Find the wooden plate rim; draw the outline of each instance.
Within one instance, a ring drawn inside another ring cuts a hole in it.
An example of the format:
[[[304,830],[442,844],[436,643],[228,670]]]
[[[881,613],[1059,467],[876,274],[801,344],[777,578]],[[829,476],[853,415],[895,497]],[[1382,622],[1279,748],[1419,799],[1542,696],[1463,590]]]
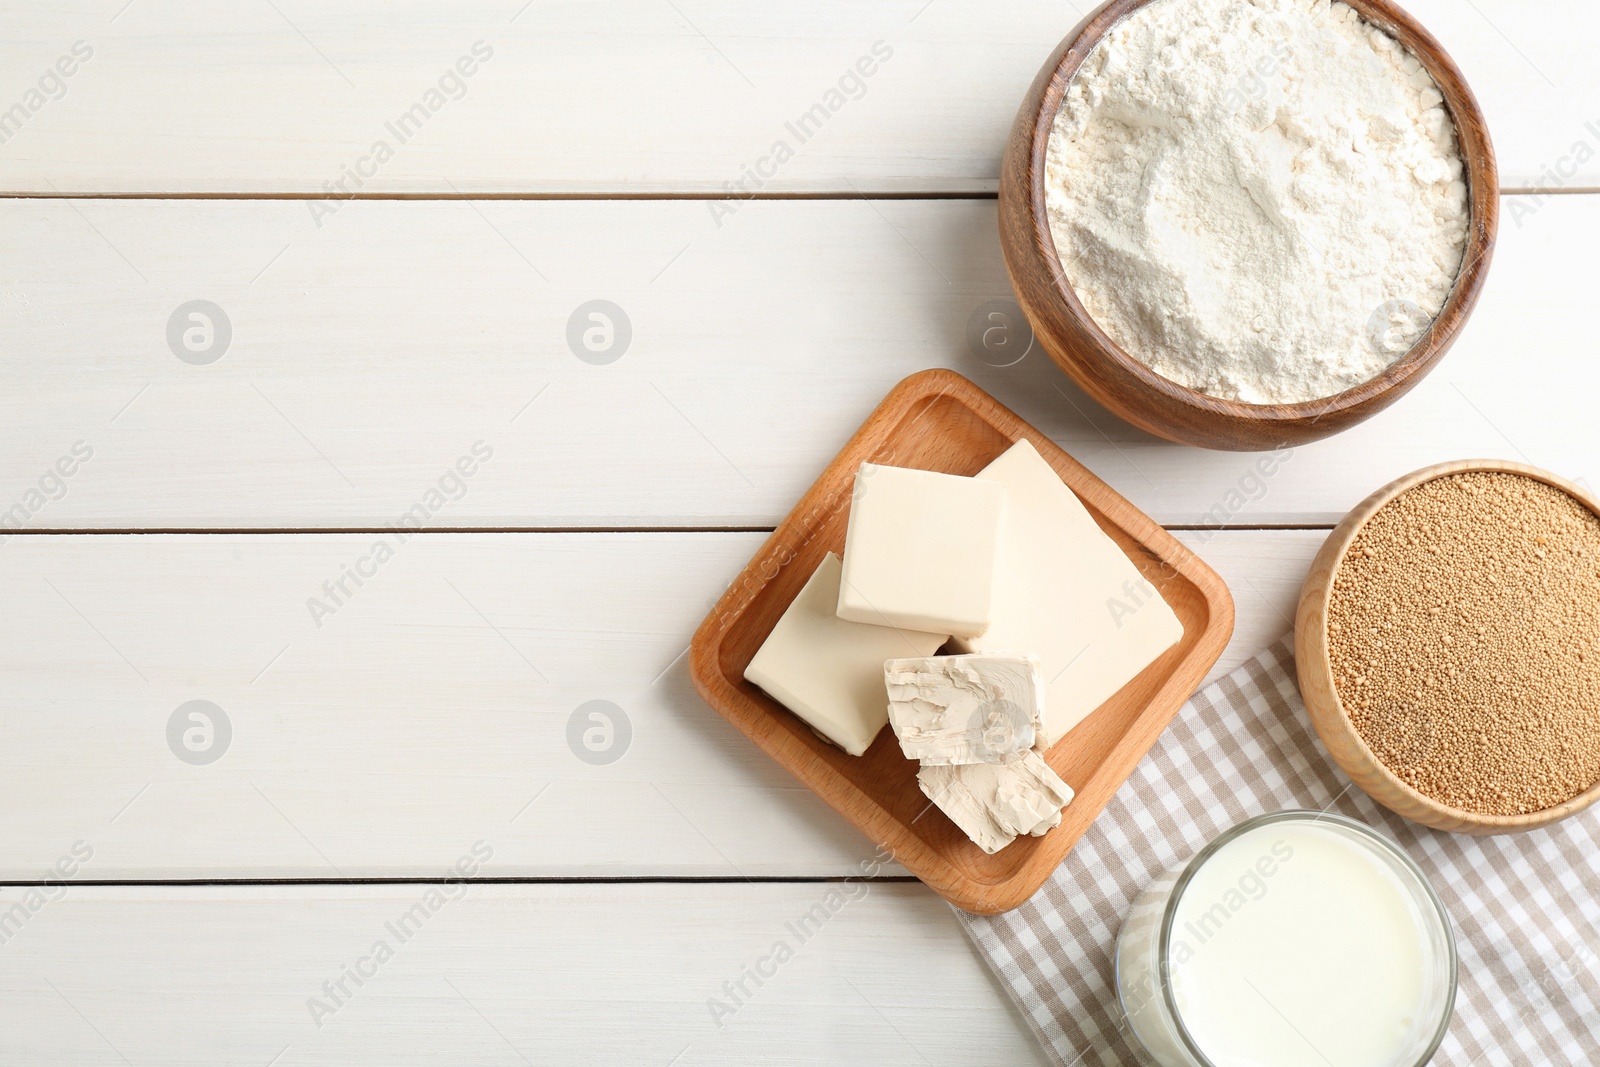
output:
[[[1198,555],[1043,434],[968,379],[950,370],[936,369],[914,373],[892,389],[754,555],[697,629],[690,650],[690,674],[702,699],[878,846],[892,848],[893,858],[955,906],[981,915],[1013,909],[1037,891],[1093,822],[1069,838],[1053,829],[1029,861],[992,881],[971,877],[916,835],[907,834],[893,816],[876,817],[880,802],[811,754],[795,760],[782,744],[750,731],[731,710],[743,695],[719,668],[722,643],[770,579],[747,580],[790,550],[794,535],[804,529],[799,511],[812,489],[837,476],[839,461],[853,452],[882,414],[903,411],[950,396],[1010,441],[1029,439],[1058,473],[1063,465],[1081,482],[1105,488],[1108,500],[1093,505],[1105,518],[1195,586],[1208,615],[1191,648],[1174,665],[1122,736],[1108,761],[1127,745],[1144,744],[1128,765],[1129,776],[1224,650],[1234,628],[1234,605],[1225,583]],[[1108,803],[1126,775],[1099,796],[1080,795],[1073,803],[1098,803],[1095,815]],[[834,796],[855,798],[872,810],[860,817],[836,803]],[[1143,726],[1149,734],[1148,741],[1136,736]],[[819,788],[824,779],[835,796]]]

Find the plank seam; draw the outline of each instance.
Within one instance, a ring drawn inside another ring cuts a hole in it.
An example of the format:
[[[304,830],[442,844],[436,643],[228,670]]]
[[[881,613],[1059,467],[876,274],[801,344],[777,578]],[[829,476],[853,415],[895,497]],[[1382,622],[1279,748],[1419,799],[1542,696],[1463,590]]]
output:
[[[279,536],[332,535],[381,535],[393,531],[383,527],[242,527],[222,528],[200,527],[159,527],[119,528],[88,527],[84,528],[37,528],[6,530],[5,537],[128,536],[176,535],[181,536],[253,535]],[[540,535],[578,534],[771,534],[775,528],[768,526],[657,526],[584,527],[540,526],[517,527],[440,527],[417,529],[413,536],[477,534],[517,534]],[[1170,532],[1226,532],[1331,531],[1335,523],[1285,523],[1225,525],[1167,524],[1163,527]]]
[[[73,192],[22,190],[0,190],[0,199],[31,200],[191,200],[328,201],[341,203],[353,200],[384,201],[692,201],[751,201],[834,200],[845,201],[894,200],[997,200],[996,191],[878,191],[853,189],[845,191],[809,191],[726,194],[708,190],[690,192],[650,191],[538,192],[356,192],[332,196],[317,192],[240,192],[216,191],[159,193],[153,192]]]
[[[840,884],[851,881],[881,883],[914,883],[920,881],[915,876],[880,875],[880,876],[850,875],[791,876],[580,876],[478,877],[444,878],[436,876],[352,878],[291,878],[113,879],[0,880],[0,889],[16,888],[151,887],[178,886],[211,887],[255,886],[430,885],[462,884],[471,885],[603,885],[626,884]]]
[[[679,201],[702,202],[735,201],[966,201],[997,200],[997,191],[810,191],[721,194],[711,191],[678,192],[662,191],[526,192],[356,192],[334,196],[311,192],[240,192],[218,191],[188,192],[70,192],[26,190],[0,190],[0,199],[23,200],[134,200],[261,201],[512,201]],[[1535,186],[1501,187],[1500,196],[1571,196],[1600,194],[1600,186],[1550,188]]]
[[[310,534],[383,535],[395,532],[391,527],[36,527],[2,530],[5,538],[15,537],[177,535],[242,535],[300,536]],[[412,536],[467,534],[632,534],[673,533],[694,534],[717,533],[753,533],[770,534],[774,528],[770,526],[627,526],[605,527],[551,526],[451,526],[418,528],[409,531]]]

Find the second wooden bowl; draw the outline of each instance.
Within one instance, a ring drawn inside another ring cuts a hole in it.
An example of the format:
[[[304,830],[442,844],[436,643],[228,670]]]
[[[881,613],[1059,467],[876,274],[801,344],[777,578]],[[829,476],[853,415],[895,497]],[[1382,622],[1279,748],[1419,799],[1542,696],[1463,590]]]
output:
[[[1365,21],[1390,33],[1421,62],[1437,83],[1456,127],[1472,217],[1462,267],[1445,305],[1427,333],[1407,353],[1380,375],[1337,395],[1303,403],[1259,405],[1217,398],[1187,388],[1155,373],[1109,338],[1081,305],[1061,266],[1046,210],[1045,160],[1052,127],[1064,95],[1081,64],[1115,23],[1154,0],[1112,0],[1090,15],[1057,49],[1043,67],[1023,101],[1004,152],[999,187],[1000,240],[1015,293],[1041,344],[1056,362],[1097,402],[1132,424],[1168,440],[1216,449],[1258,451],[1298,445],[1337,433],[1383,410],[1415,386],[1442,358],[1458,336],[1482,290],[1497,235],[1499,187],[1495,157],[1481,109],[1461,73],[1436,39],[1407,13],[1387,0],[1346,0]]]
[[[1295,644],[1298,681],[1313,725],[1335,762],[1372,798],[1398,814],[1437,829],[1479,835],[1508,833],[1546,826],[1583,810],[1600,798],[1600,781],[1562,804],[1538,811],[1509,816],[1487,815],[1446,806],[1409,786],[1377,758],[1348,718],[1335,685],[1328,648],[1327,611],[1335,577],[1348,549],[1370,517],[1402,493],[1437,478],[1472,471],[1493,471],[1519,474],[1560,489],[1600,516],[1600,499],[1577,485],[1537,467],[1503,460],[1464,460],[1430,466],[1407,475],[1378,490],[1349,513],[1334,530],[1314,560],[1303,587],[1296,615]]]

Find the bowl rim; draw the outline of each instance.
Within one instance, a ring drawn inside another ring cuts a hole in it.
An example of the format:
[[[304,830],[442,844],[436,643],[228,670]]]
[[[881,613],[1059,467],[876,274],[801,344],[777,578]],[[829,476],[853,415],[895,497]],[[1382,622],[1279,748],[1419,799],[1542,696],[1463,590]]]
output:
[[[1448,352],[1481,294],[1496,241],[1499,216],[1499,182],[1497,162],[1483,111],[1464,76],[1437,39],[1406,11],[1387,0],[1342,0],[1368,24],[1387,32],[1427,69],[1444,97],[1443,104],[1454,125],[1468,193],[1469,220],[1462,262],[1444,305],[1412,347],[1379,374],[1335,395],[1292,403],[1257,404],[1212,396],[1164,377],[1127,352],[1104,331],[1079,300],[1062,265],[1050,226],[1047,202],[1046,160],[1055,117],[1075,74],[1107,33],[1118,23],[1136,11],[1160,0],[1106,0],[1063,40],[1040,74],[1045,87],[1034,113],[1026,147],[1031,177],[1025,207],[1034,243],[1042,252],[1057,295],[1100,354],[1148,389],[1205,416],[1263,424],[1315,422],[1369,404],[1391,392],[1397,397],[1421,380]],[[1070,372],[1071,368],[1052,352],[1052,357]],[[1474,174],[1474,162],[1482,164],[1482,173]]]
[[[1579,793],[1551,807],[1513,815],[1479,813],[1447,805],[1412,787],[1379,758],[1351,722],[1341,694],[1334,682],[1328,647],[1328,613],[1333,583],[1353,541],[1371,518],[1405,492],[1441,478],[1468,472],[1488,472],[1520,475],[1561,490],[1600,519],[1600,497],[1565,478],[1531,464],[1499,459],[1468,459],[1430,465],[1400,477],[1373,493],[1342,520],[1318,554],[1330,554],[1329,584],[1315,602],[1313,612],[1302,621],[1313,625],[1317,654],[1314,664],[1300,664],[1301,670],[1316,669],[1319,680],[1332,695],[1340,714],[1336,720],[1343,739],[1353,742],[1385,785],[1420,808],[1457,824],[1497,832],[1523,831],[1549,825],[1586,809],[1600,799],[1600,777]]]

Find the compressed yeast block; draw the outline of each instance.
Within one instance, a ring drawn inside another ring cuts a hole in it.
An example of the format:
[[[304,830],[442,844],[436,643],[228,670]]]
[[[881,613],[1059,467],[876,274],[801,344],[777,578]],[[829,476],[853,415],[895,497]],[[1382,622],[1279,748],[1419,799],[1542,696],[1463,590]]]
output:
[[[1062,809],[1073,799],[1073,791],[1036,752],[1029,751],[1016,762],[951,765],[922,765],[917,778],[924,794],[935,804],[986,853],[993,854],[1023,833],[1038,837],[1060,824]]]
[[[841,619],[970,637],[983,633],[990,624],[1001,531],[1007,502],[1005,486],[994,480],[985,481],[922,470],[863,463],[857,474],[847,527],[842,584],[836,611]]]
[[[744,676],[810,725],[817,732],[852,755],[861,756],[887,721],[887,697],[883,679],[883,663],[889,658],[932,655],[947,639],[947,635],[840,620],[836,613],[842,570],[840,557],[830,552],[795,598],[744,671]]]
[[[1025,654],[982,653],[889,660],[884,666],[890,722],[906,756],[931,765],[1014,761],[1032,748],[1042,727],[1044,684],[1039,659]]]
[[[990,627],[976,638],[957,639],[960,649],[971,652],[1025,649],[1041,658],[1047,690],[1043,748],[1052,745],[1182,638],[1183,626],[1164,599],[1028,441],[1022,439],[974,478],[1006,488],[1007,506]]]

